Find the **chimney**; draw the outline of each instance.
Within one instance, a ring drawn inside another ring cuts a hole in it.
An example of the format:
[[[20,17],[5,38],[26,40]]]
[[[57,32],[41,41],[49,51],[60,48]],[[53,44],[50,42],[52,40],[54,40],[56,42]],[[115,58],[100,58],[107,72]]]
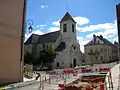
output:
[[[96,37],[94,33],[93,36],[94,39]]]
[[[96,41],[96,37],[94,33],[93,35],[93,41],[94,45]]]
[[[103,38],[102,34],[101,36],[100,34],[100,38]]]
[[[114,44],[118,44],[115,40]]]

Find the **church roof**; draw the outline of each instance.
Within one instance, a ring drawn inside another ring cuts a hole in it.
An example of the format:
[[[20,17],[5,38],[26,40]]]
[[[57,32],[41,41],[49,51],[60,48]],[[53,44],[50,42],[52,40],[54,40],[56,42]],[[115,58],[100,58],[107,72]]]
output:
[[[56,42],[57,39],[60,35],[60,31],[55,31],[57,32],[46,33],[48,34],[40,35],[39,38],[38,43],[40,44],[52,42]]]
[[[37,40],[37,44],[43,44],[53,42],[55,42],[60,35],[60,31],[55,31],[57,32],[53,32],[42,35],[33,34],[29,37],[25,43],[26,45],[29,44],[33,44],[32,41],[32,36],[35,35],[39,37],[38,42]]]
[[[101,35],[99,36],[94,36],[94,38],[84,46],[94,45],[98,45],[98,43],[96,43],[96,38],[97,38],[103,42],[102,44],[109,45],[115,45],[106,39],[102,37],[104,36]],[[101,44],[100,42],[99,44]]]
[[[75,22],[71,15],[67,12],[61,20],[60,23],[67,20],[71,20]]]

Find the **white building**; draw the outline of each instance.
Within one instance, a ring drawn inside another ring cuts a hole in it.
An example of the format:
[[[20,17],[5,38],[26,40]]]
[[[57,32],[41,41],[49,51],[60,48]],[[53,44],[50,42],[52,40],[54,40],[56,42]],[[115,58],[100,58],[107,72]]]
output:
[[[106,39],[101,35],[99,36],[93,35],[93,39],[85,45],[84,44],[85,54],[85,60],[86,64],[95,64],[106,63],[118,61],[117,46]]]
[[[71,67],[75,67],[76,65],[80,65],[82,60],[82,52],[80,51],[80,47],[79,42],[76,38],[76,23],[70,14],[67,12],[60,22],[60,30],[55,32],[48,33],[43,35],[40,35],[32,34],[25,43],[25,53],[26,51],[31,52],[33,52],[31,53],[35,55],[34,56],[38,57],[39,50],[45,46],[47,45],[48,46],[53,48],[58,54],[58,55],[55,59],[53,64],[53,68],[60,68]]]

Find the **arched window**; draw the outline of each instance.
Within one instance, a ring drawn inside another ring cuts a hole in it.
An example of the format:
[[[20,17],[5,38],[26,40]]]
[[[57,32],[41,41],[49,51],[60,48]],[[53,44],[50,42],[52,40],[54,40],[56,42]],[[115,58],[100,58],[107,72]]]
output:
[[[57,68],[59,68],[59,62],[56,63]]]
[[[67,32],[67,24],[63,24],[63,32]]]
[[[74,47],[73,47],[75,51],[76,49],[75,45]]]
[[[76,59],[74,57],[73,62],[73,67],[76,67]]]
[[[72,23],[72,32],[74,32],[74,25]]]

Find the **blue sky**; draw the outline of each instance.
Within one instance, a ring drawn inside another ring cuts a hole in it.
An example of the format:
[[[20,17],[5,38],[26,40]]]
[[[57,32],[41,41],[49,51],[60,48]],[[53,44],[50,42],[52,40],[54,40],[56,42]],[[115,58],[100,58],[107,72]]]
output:
[[[27,5],[27,20],[29,20],[29,19],[34,21],[34,29],[32,33],[26,33],[26,39],[33,33],[38,34],[42,34],[59,30],[59,20],[64,16],[66,12],[69,12],[73,17],[77,23],[77,38],[80,42],[81,47],[80,47],[83,52],[84,52],[84,50],[83,46],[92,39],[92,34],[101,35],[102,33],[103,37],[104,37],[112,42],[115,42],[113,41],[117,40],[117,36],[116,17],[116,4],[120,3],[120,1],[118,0],[28,0]],[[29,26],[28,24],[27,26]]]

